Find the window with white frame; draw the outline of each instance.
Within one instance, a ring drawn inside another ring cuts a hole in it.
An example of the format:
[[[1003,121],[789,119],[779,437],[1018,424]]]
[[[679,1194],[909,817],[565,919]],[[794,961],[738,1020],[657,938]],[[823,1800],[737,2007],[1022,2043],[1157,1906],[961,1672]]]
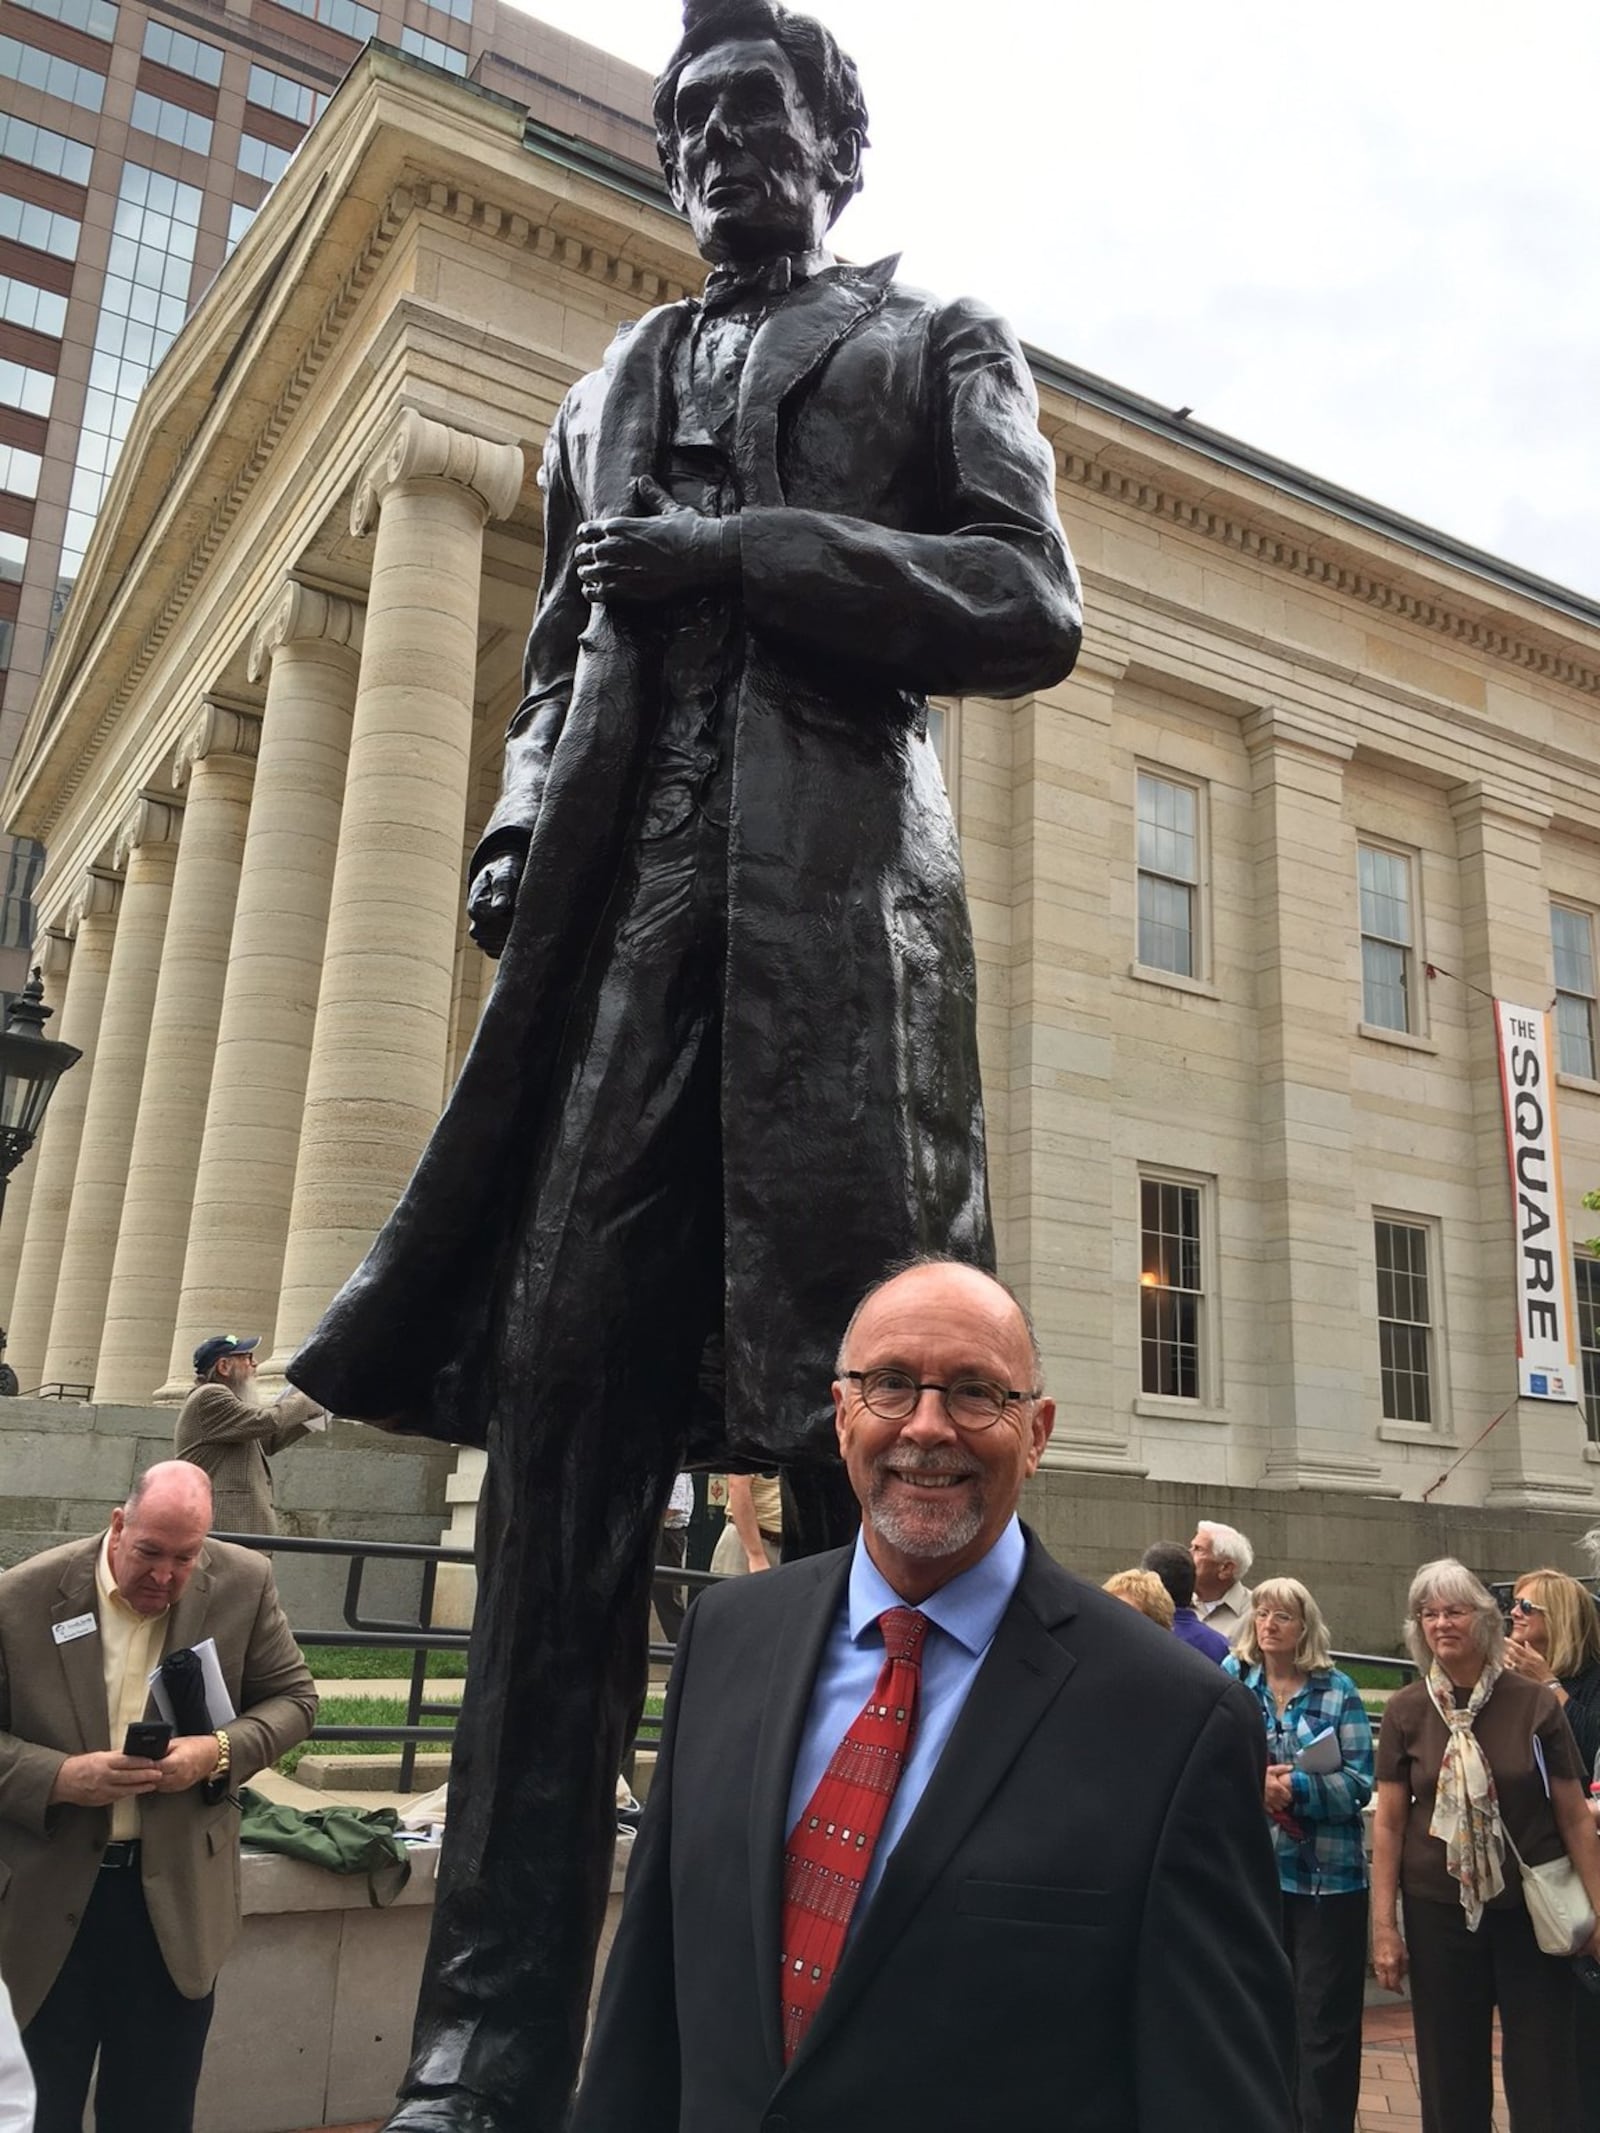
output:
[[[1377,1028],[1416,1033],[1418,1026],[1415,974],[1415,888],[1413,855],[1394,848],[1364,842],[1359,845],[1359,883],[1363,997],[1362,1020]]]
[[[1592,913],[1574,907],[1552,902],[1551,921],[1559,1071],[1588,1079],[1596,1079],[1596,984]]]
[[[1374,1246],[1377,1281],[1382,1415],[1386,1420],[1432,1426],[1434,1407],[1434,1317],[1429,1225],[1379,1215],[1374,1222]]]
[[[1141,768],[1136,783],[1138,901],[1137,962],[1150,968],[1196,978],[1201,972],[1200,910],[1202,817],[1202,793],[1196,784]]]
[[[1141,1391],[1157,1397],[1200,1400],[1205,1381],[1206,1299],[1204,1224],[1204,1186],[1199,1182],[1142,1173],[1140,1180],[1141,1259],[1140,1298]]]
[[[1574,1283],[1576,1296],[1578,1341],[1582,1372],[1584,1417],[1589,1441],[1600,1446],[1600,1259],[1579,1252],[1574,1258]]]

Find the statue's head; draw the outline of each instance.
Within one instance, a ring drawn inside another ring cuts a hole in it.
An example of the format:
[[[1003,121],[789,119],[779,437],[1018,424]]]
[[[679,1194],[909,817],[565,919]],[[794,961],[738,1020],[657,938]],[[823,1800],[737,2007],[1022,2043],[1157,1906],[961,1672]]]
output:
[[[820,23],[769,0],[685,0],[683,36],[656,84],[653,107],[658,150],[674,201],[687,214],[702,254],[710,260],[754,259],[815,248],[861,184],[860,161],[867,139],[867,115],[855,66]]]

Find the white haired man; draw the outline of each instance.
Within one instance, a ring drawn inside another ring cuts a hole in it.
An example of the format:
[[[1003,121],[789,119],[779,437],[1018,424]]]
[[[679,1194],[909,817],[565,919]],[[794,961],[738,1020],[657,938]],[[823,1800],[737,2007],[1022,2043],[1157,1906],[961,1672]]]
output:
[[[1189,1548],[1195,1564],[1195,1611],[1206,1625],[1231,1640],[1240,1626],[1251,1617],[1252,1594],[1245,1582],[1254,1560],[1250,1540],[1234,1528],[1216,1521],[1200,1520]]]

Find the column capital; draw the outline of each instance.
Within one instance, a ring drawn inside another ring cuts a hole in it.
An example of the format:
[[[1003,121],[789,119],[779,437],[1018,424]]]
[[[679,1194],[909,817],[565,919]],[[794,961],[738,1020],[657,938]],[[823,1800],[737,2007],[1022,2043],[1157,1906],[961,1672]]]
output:
[[[258,623],[248,656],[247,677],[253,683],[261,680],[274,654],[285,645],[321,641],[359,657],[362,647],[364,612],[361,606],[288,577],[277,588]]]
[[[108,869],[89,867],[68,902],[66,925],[68,932],[75,934],[84,919],[97,917],[114,917],[118,910],[122,886],[121,880]]]
[[[45,928],[34,943],[33,959],[41,971],[47,987],[53,987],[66,979],[70,970],[72,943],[70,935],[62,926],[52,925]]]
[[[1262,704],[1246,714],[1241,722],[1241,732],[1247,750],[1252,757],[1278,751],[1291,751],[1318,756],[1339,764],[1350,761],[1355,751],[1355,741],[1340,721],[1304,707]]]
[[[180,742],[173,762],[172,785],[179,792],[186,786],[195,765],[213,756],[232,757],[253,761],[258,754],[261,725],[261,714],[210,696],[203,700],[199,711]]]
[[[371,531],[385,496],[397,483],[437,479],[466,488],[477,498],[487,519],[505,518],[516,505],[524,478],[524,458],[519,446],[492,442],[449,426],[407,406],[391,421],[377,450],[368,461],[357,484],[351,512],[351,532],[359,537]]]
[[[1450,786],[1448,796],[1451,813],[1458,826],[1468,827],[1491,820],[1521,833],[1537,836],[1548,828],[1553,818],[1553,809],[1547,797],[1536,790],[1515,789],[1492,780],[1475,779]]]
[[[141,848],[175,845],[180,832],[183,812],[182,804],[142,792],[134,802],[119,827],[114,844],[113,866],[118,873],[125,868],[132,852]]]

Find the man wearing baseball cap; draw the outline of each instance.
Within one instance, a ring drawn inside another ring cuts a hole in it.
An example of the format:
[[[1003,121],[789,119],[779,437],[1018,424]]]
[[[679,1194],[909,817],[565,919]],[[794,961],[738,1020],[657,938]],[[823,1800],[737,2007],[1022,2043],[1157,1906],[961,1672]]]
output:
[[[276,1529],[269,1458],[311,1431],[327,1429],[327,1412],[307,1395],[290,1386],[269,1406],[255,1398],[256,1354],[261,1335],[239,1336],[229,1333],[207,1337],[194,1350],[195,1385],[180,1413],[175,1432],[176,1455],[203,1468],[211,1478],[214,1500],[213,1531],[272,1534]]]

